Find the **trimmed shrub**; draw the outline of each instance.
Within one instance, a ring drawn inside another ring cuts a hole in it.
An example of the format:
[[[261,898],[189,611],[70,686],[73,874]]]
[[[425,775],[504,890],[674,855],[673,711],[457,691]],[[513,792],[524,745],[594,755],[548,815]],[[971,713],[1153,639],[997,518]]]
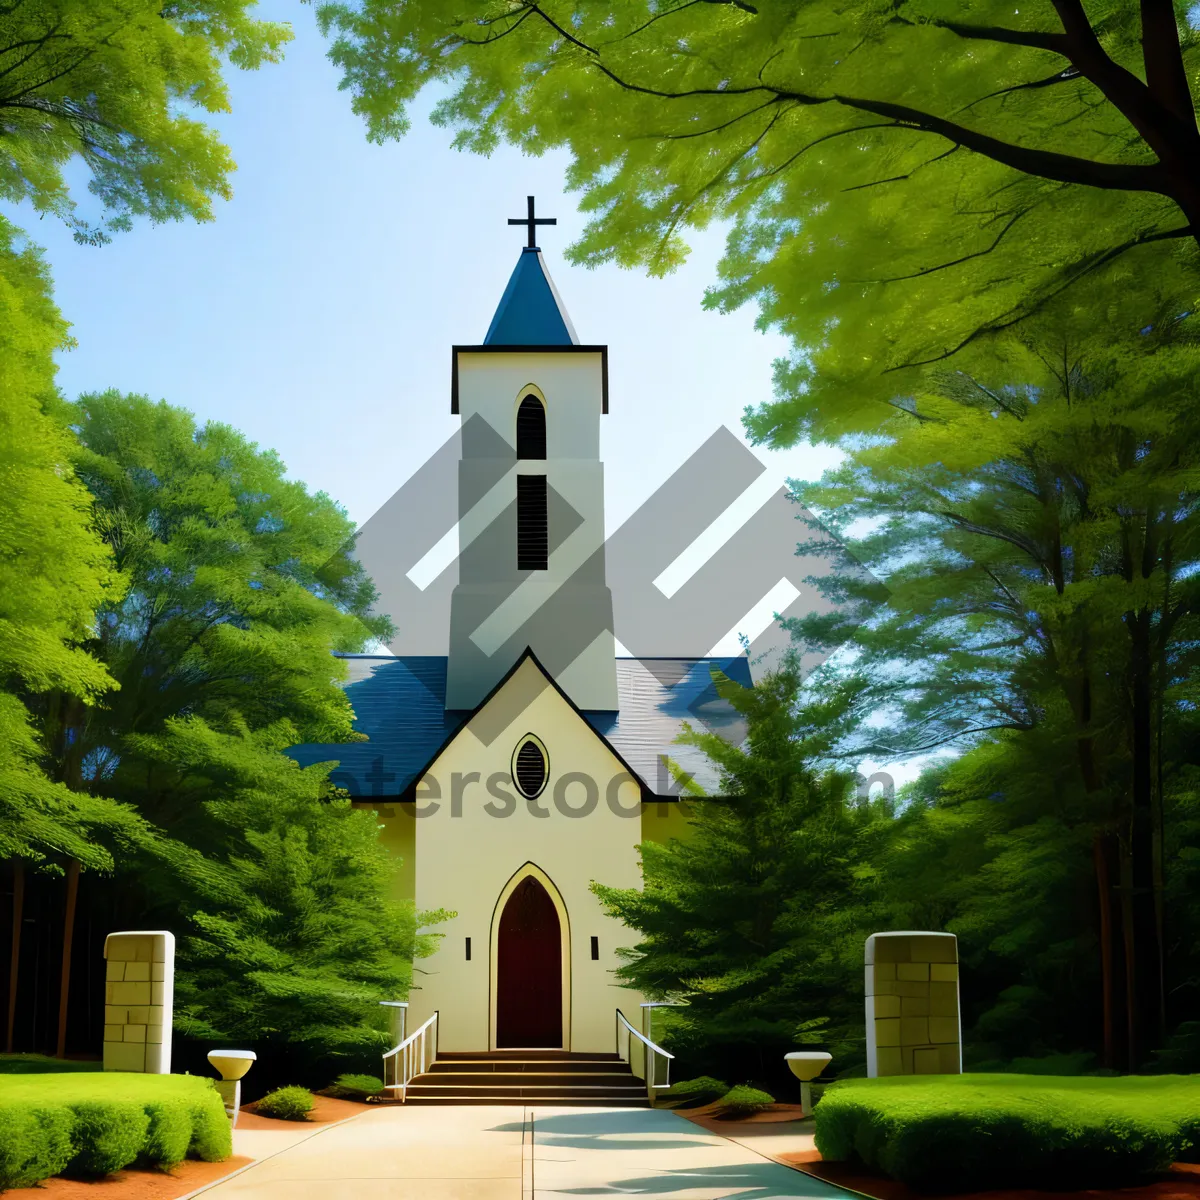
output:
[[[728,1084],[709,1076],[703,1076],[690,1080],[680,1081],[674,1084],[663,1093],[663,1097],[674,1107],[688,1107],[706,1104],[721,1098],[730,1090]]]
[[[141,1153],[142,1160],[170,1168],[186,1158],[192,1140],[193,1126],[193,1117],[189,1106],[180,1102],[150,1102],[145,1109],[149,1122]]]
[[[191,1134],[186,1157],[209,1162],[223,1161],[232,1155],[232,1127],[221,1097],[210,1084],[209,1092],[190,1099],[189,1109],[191,1124]],[[214,1106],[210,1098],[217,1100]]]
[[[334,1098],[363,1101],[381,1094],[384,1089],[383,1079],[365,1074],[344,1074],[339,1076],[335,1082],[319,1093]]]
[[[226,1159],[232,1153],[230,1124],[211,1080],[195,1077],[89,1072],[0,1075],[0,1189],[29,1186],[65,1171],[88,1176],[102,1175],[134,1163],[171,1166],[188,1154],[211,1161]]]
[[[0,1103],[0,1189],[29,1187],[64,1170],[74,1154],[71,1132],[73,1115],[65,1108],[20,1107]]]
[[[1178,1116],[1178,1129],[1185,1142],[1176,1157],[1176,1161],[1190,1163],[1200,1163],[1200,1097],[1198,1097],[1188,1111]]]
[[[69,1173],[96,1176],[109,1174],[133,1163],[145,1145],[150,1119],[143,1106],[127,1101],[86,1101],[71,1106],[76,1119],[71,1138],[79,1149],[67,1167]]]
[[[838,1082],[829,1087],[816,1111],[816,1146],[824,1158],[866,1164],[920,1191],[965,1191],[1006,1187],[1083,1188],[1133,1183],[1166,1168],[1190,1149],[1200,1104],[1200,1079],[1189,1077],[1065,1077],[970,1074],[962,1076],[906,1077]]]
[[[314,1105],[314,1095],[305,1088],[294,1086],[286,1086],[267,1094],[255,1103],[255,1112],[263,1116],[285,1120],[304,1121]]]
[[[774,1097],[765,1092],[747,1085],[737,1085],[727,1091],[720,1100],[721,1116],[732,1118],[746,1117],[770,1108],[775,1102]]]

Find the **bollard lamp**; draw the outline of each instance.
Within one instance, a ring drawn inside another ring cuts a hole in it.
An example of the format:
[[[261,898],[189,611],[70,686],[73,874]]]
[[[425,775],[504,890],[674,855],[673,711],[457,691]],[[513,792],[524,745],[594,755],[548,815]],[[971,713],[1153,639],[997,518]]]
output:
[[[801,1108],[805,1116],[810,1115],[812,1110],[811,1093],[811,1080],[815,1079],[831,1060],[831,1053],[822,1051],[798,1051],[785,1054],[785,1060],[793,1074],[801,1081]]]
[[[215,1085],[224,1102],[227,1114],[231,1117],[232,1126],[236,1127],[240,1106],[240,1093],[241,1081],[256,1058],[255,1052],[246,1050],[221,1049],[210,1051],[206,1057],[222,1077]]]

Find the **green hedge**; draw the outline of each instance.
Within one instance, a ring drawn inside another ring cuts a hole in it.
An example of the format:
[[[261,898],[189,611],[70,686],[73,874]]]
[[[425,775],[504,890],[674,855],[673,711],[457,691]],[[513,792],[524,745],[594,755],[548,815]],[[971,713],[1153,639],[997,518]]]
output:
[[[322,1095],[334,1098],[362,1101],[378,1096],[385,1090],[383,1080],[378,1077],[367,1074],[342,1074],[330,1085],[321,1091]]]
[[[662,1097],[669,1104],[675,1107],[688,1107],[707,1104],[724,1096],[730,1089],[727,1083],[709,1076],[701,1076],[695,1079],[678,1081],[663,1092]]]
[[[304,1121],[314,1105],[314,1095],[302,1086],[285,1086],[269,1093],[257,1101],[254,1106],[254,1112],[265,1117],[296,1121]]]
[[[731,1087],[719,1101],[723,1116],[733,1117],[746,1117],[769,1109],[775,1102],[774,1097],[763,1091],[744,1084]]]
[[[1200,1143],[1200,1076],[1122,1077],[1060,1077],[1002,1074],[968,1074],[960,1076],[912,1077],[844,1081],[828,1087],[815,1110],[817,1148],[825,1159],[866,1164],[918,1190],[937,1191],[1006,1187],[1083,1188],[1133,1182],[1194,1156]]]
[[[61,1173],[95,1176],[107,1174],[133,1164],[172,1166],[186,1157],[219,1162],[232,1154],[230,1123],[211,1080],[201,1077],[90,1073],[21,1074],[0,1076],[0,1189],[29,1186]]]

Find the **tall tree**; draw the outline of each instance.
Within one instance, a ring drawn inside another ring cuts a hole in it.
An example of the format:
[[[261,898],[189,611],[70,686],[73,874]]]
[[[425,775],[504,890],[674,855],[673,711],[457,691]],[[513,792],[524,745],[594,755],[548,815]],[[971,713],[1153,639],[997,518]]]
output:
[[[141,215],[157,222],[184,217],[210,219],[212,196],[228,198],[233,161],[214,131],[193,114],[229,111],[228,94],[221,74],[225,61],[248,70],[278,59],[291,34],[287,26],[254,19],[251,0],[14,0],[0,6],[0,144],[0,199],[31,202],[37,211],[62,217],[80,242],[100,243]],[[77,158],[90,175],[89,189],[102,205],[104,220],[80,217],[63,171]]]
[[[1163,824],[1165,777],[1178,761],[1179,740],[1163,730],[1190,712],[1183,693],[1196,669],[1197,537],[1196,370],[1200,359],[1200,324],[1162,297],[1156,321],[1137,332],[1096,319],[1106,296],[1099,289],[1073,313],[1038,318],[1004,343],[1005,357],[974,351],[954,370],[930,370],[909,404],[870,441],[848,446],[848,462],[817,484],[798,486],[799,497],[845,535],[857,521],[870,532],[850,540],[856,556],[888,580],[887,596],[849,576],[837,583],[848,602],[839,613],[801,621],[796,631],[807,640],[859,647],[863,714],[882,704],[894,714],[885,727],[863,724],[858,748],[883,756],[959,743],[996,729],[1029,730],[1053,720],[1089,800],[1104,975],[1111,981],[1111,961],[1123,961],[1127,1054],[1138,1065],[1162,1034],[1166,1016]],[[1112,1015],[1111,982],[1106,982],[1103,1002]],[[1104,316],[1124,311],[1113,299]]]
[[[136,823],[129,812],[109,799],[82,795],[46,777],[41,731],[30,710],[49,692],[68,691],[87,705],[115,686],[113,679],[83,646],[91,634],[95,607],[123,590],[107,549],[91,527],[89,497],[71,469],[73,440],[60,414],[55,411],[53,352],[69,342],[66,325],[54,305],[42,258],[11,225],[0,217],[0,658],[0,858],[11,860],[13,900],[4,1047],[13,1049],[25,921],[23,907],[27,863],[47,872],[67,871],[69,912],[80,869],[112,866],[111,853],[95,839],[102,826],[112,833]],[[66,926],[60,1026],[65,1018],[71,919]]]
[[[417,913],[411,904],[393,902],[398,863],[379,840],[377,818],[371,810],[358,810],[328,782],[329,764],[302,769],[282,752],[297,741],[295,729],[286,719],[254,731],[227,718],[221,731],[199,717],[169,720],[160,733],[134,735],[126,742],[147,779],[133,792],[143,804],[152,788],[159,798],[169,794],[187,816],[173,821],[171,840],[143,840],[125,875],[151,873],[160,880],[144,914],[180,930],[182,970],[176,996],[176,1028],[193,1042],[234,1041],[255,1048],[264,1080],[328,1079],[344,1070],[374,1069],[388,1040],[387,1021],[378,1001],[407,996],[415,961],[432,951],[435,936],[423,929],[443,914]]]
[[[180,1030],[197,1036],[248,1039],[269,1055],[289,1048],[307,1061],[351,1056],[384,1040],[377,1000],[406,992],[413,956],[427,948],[410,905],[392,903],[389,868],[372,814],[356,810],[327,783],[328,766],[303,770],[282,752],[291,744],[354,741],[351,707],[338,681],[345,668],[332,652],[359,649],[374,636],[391,636],[388,618],[370,613],[375,591],[352,554],[353,526],[332,499],[285,478],[284,464],[224,425],[197,426],[190,413],[110,391],[64,407],[78,440],[74,468],[91,493],[95,521],[128,585],[119,602],[101,603],[88,646],[121,686],[100,704],[85,705],[73,689],[50,693],[42,699],[43,724],[54,775],[80,794],[122,798],[142,819],[117,862],[117,885],[89,892],[113,919],[171,929],[180,935]]]
[[[120,598],[123,586],[108,549],[91,527],[90,497],[72,469],[73,439],[61,416],[51,408],[55,400],[53,352],[67,341],[67,327],[53,303],[43,259],[10,224],[0,217],[0,858],[55,862],[72,857],[90,866],[112,865],[107,851],[92,839],[92,823],[117,819],[119,811],[108,801],[76,795],[44,776],[39,732],[26,704],[56,688],[92,702],[115,686],[111,675],[84,647],[92,633],[95,608]]]
[[[1200,48],[1185,0],[1121,4],[1042,0],[1016,6],[992,0],[877,0],[784,2],[780,0],[628,0],[600,7],[545,0],[470,0],[451,9],[434,0],[396,6],[385,0],[320,0],[317,15],[332,39],[331,54],[374,141],[406,130],[405,103],[432,79],[450,88],[433,119],[456,130],[455,144],[485,153],[505,139],[532,153],[565,146],[574,158],[567,179],[593,217],[573,257],[668,272],[685,254],[684,231],[719,218],[735,222],[713,306],[728,307],[752,299],[796,343],[796,358],[780,370],[781,395],[754,431],[781,443],[852,426],[871,428],[908,383],[906,371],[1018,323],[1114,262],[1176,262],[1193,294],[1200,265],[1200,144],[1192,90]]]
[[[853,802],[850,776],[829,770],[826,761],[841,729],[851,685],[815,687],[819,700],[801,694],[801,673],[796,662],[788,660],[751,690],[718,678],[718,689],[747,720],[746,744],[735,748],[718,735],[688,729],[680,741],[702,748],[721,772],[720,798],[690,800],[689,838],[641,845],[644,888],[622,889],[592,885],[605,908],[638,933],[617,975],[651,998],[686,998],[688,1006],[673,1014],[671,1044],[702,1069],[753,1074],[764,1083],[778,1073],[782,1053],[799,1039],[824,1041],[843,1059],[862,1060],[861,1005],[851,984],[861,974],[862,930],[869,925],[875,858],[892,822],[885,803]]]
[[[352,555],[354,530],[345,513],[324,493],[310,494],[302,483],[286,479],[284,465],[272,451],[262,451],[229,427],[213,423],[199,429],[189,413],[144,398],[111,392],[81,397],[68,411],[80,441],[76,469],[94,498],[97,524],[130,585],[120,604],[101,609],[94,649],[122,687],[103,708],[84,713],[63,709],[57,754],[64,778],[111,779],[125,761],[119,740],[131,733],[158,732],[170,717],[199,716],[218,727],[227,719],[244,719],[253,730],[287,718],[302,741],[337,742],[352,739],[351,713],[331,651],[354,650],[391,628],[388,618],[371,614],[375,588]],[[155,822],[168,825],[172,814],[166,809],[153,812]]]

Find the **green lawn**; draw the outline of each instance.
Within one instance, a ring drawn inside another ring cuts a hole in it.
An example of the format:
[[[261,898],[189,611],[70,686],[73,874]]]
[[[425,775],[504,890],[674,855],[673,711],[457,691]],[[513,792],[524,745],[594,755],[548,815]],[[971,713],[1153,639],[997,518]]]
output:
[[[1004,1074],[970,1074],[959,1076],[911,1077],[844,1081],[827,1088],[815,1111],[817,1148],[825,1159],[864,1163],[913,1187],[928,1190],[967,1190],[985,1187],[1081,1188],[1133,1182],[1165,1169],[1171,1162],[1196,1158],[1200,1140],[1200,1076],[1114,1077],[1064,1077]]]
[[[85,1072],[24,1072],[0,1074],[0,1188],[27,1186],[61,1173],[95,1176],[107,1174],[136,1162],[148,1165],[171,1166],[187,1156],[215,1162],[232,1154],[230,1126],[222,1101],[209,1080],[201,1077]]]

